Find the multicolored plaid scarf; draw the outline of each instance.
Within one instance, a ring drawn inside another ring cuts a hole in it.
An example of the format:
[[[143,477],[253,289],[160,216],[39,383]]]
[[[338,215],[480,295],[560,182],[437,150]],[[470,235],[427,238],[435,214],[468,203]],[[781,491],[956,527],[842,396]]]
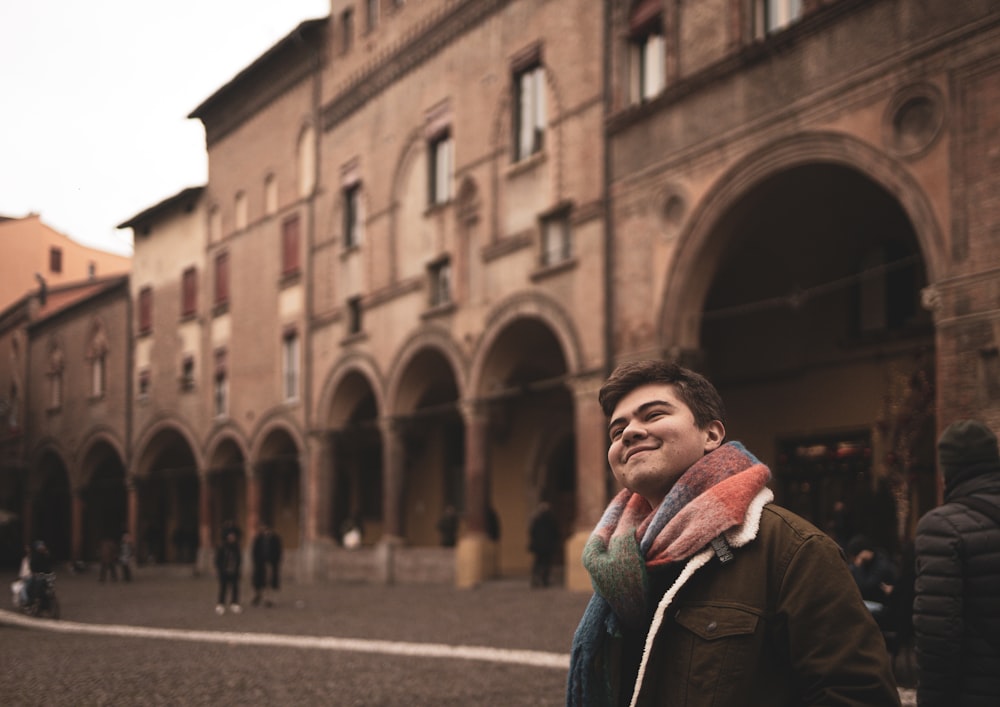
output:
[[[770,480],[770,471],[739,442],[729,442],[701,458],[680,477],[655,512],[644,498],[626,489],[619,493],[607,508],[583,550],[583,564],[590,574],[595,593],[574,636],[567,704],[601,704],[610,691],[610,684],[597,688],[591,674],[591,665],[604,635],[614,631],[615,620],[631,628],[643,627],[651,613],[647,568],[686,560],[707,546],[726,531],[743,523],[749,506]]]

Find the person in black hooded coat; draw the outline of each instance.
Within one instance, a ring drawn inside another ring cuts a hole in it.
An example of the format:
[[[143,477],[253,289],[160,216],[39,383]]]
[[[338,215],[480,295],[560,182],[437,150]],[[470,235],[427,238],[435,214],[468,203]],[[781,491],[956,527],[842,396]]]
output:
[[[945,429],[938,441],[938,456],[945,483],[944,504],[926,513],[919,522],[915,538],[916,572],[913,612],[914,642],[918,668],[917,696],[920,707],[943,705],[950,707],[1000,706],[1000,526],[989,515],[1000,516],[1000,455],[995,434],[982,422],[962,419]],[[983,510],[974,509],[971,504],[984,503]]]

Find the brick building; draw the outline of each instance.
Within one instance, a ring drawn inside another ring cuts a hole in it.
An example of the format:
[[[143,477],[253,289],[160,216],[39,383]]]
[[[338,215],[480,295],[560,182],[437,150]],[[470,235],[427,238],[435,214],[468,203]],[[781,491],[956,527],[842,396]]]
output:
[[[43,537],[57,559],[96,559],[100,540],[120,537],[128,518],[126,480],[129,405],[131,400],[131,305],[127,276],[115,276],[50,287],[44,292],[27,295],[0,313],[0,346],[4,351],[0,374],[9,384],[0,443],[0,508],[16,513],[16,522],[2,524],[1,549],[4,563],[19,560],[24,542]]]
[[[996,142],[1000,95],[1000,12],[990,2],[971,0],[943,7],[892,0],[794,0],[616,1],[440,0],[420,3],[331,0],[329,17],[305,22],[192,111],[205,127],[210,180],[127,221],[136,233],[134,406],[129,463],[130,522],[167,559],[205,563],[225,521],[276,526],[289,547],[289,567],[302,578],[450,579],[465,587],[496,575],[527,573],[527,522],[538,501],[550,501],[564,531],[567,586],[586,590],[590,584],[576,558],[614,487],[606,466],[606,425],[595,392],[615,362],[646,356],[672,357],[707,371],[729,405],[727,430],[773,467],[778,499],[826,528],[841,503],[855,526],[892,548],[909,537],[916,517],[939,500],[932,448],[937,431],[957,416],[977,416],[1000,427],[997,339],[998,285]],[[462,516],[457,547],[441,548],[437,522],[450,505]],[[342,532],[356,522],[364,527],[362,551],[341,548]]]

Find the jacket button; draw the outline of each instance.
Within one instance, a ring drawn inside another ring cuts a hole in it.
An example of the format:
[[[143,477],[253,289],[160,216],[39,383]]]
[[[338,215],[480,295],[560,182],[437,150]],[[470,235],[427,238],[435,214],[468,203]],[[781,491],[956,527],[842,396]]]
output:
[[[716,621],[711,621],[711,622],[707,624],[706,629],[710,633],[715,631],[718,627],[718,625]]]

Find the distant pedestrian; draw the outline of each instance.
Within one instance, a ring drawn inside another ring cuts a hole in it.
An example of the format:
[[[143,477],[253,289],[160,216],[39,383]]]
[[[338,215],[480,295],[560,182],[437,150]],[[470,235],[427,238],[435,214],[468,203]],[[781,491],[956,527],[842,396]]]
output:
[[[1000,552],[1000,454],[996,435],[987,425],[975,420],[960,420],[947,427],[938,439],[938,459],[944,482],[944,504],[926,513],[918,523],[915,540],[916,572],[913,612],[914,642],[918,671],[917,701],[921,707],[1000,706]]]
[[[225,540],[216,553],[216,567],[219,583],[218,602],[215,610],[218,615],[225,614],[227,594],[230,598],[229,606],[232,613],[238,614],[242,611],[239,601],[239,589],[241,562],[241,550],[236,532],[231,530],[225,535]]]
[[[280,536],[271,528],[265,524],[261,524],[254,539],[251,552],[253,565],[252,572],[252,581],[254,592],[252,603],[255,607],[263,601],[265,607],[271,607],[274,603],[267,595],[267,588],[276,593],[280,587],[280,569],[282,554],[282,544]]]
[[[112,581],[117,581],[117,572],[116,567],[118,559],[119,548],[114,540],[110,538],[105,538],[100,542],[99,557],[100,561],[99,582],[105,582],[109,575]]]
[[[119,550],[118,561],[122,571],[123,581],[130,582],[132,578],[132,566],[135,560],[135,548],[129,532],[124,532],[119,545]]]
[[[547,587],[550,583],[550,575],[553,561],[557,552],[560,539],[558,525],[549,503],[541,502],[532,518],[529,529],[529,551],[534,555],[531,580],[531,587]]]
[[[457,540],[458,524],[459,520],[457,511],[453,505],[447,505],[437,524],[437,529],[439,533],[442,547],[455,547]]]

